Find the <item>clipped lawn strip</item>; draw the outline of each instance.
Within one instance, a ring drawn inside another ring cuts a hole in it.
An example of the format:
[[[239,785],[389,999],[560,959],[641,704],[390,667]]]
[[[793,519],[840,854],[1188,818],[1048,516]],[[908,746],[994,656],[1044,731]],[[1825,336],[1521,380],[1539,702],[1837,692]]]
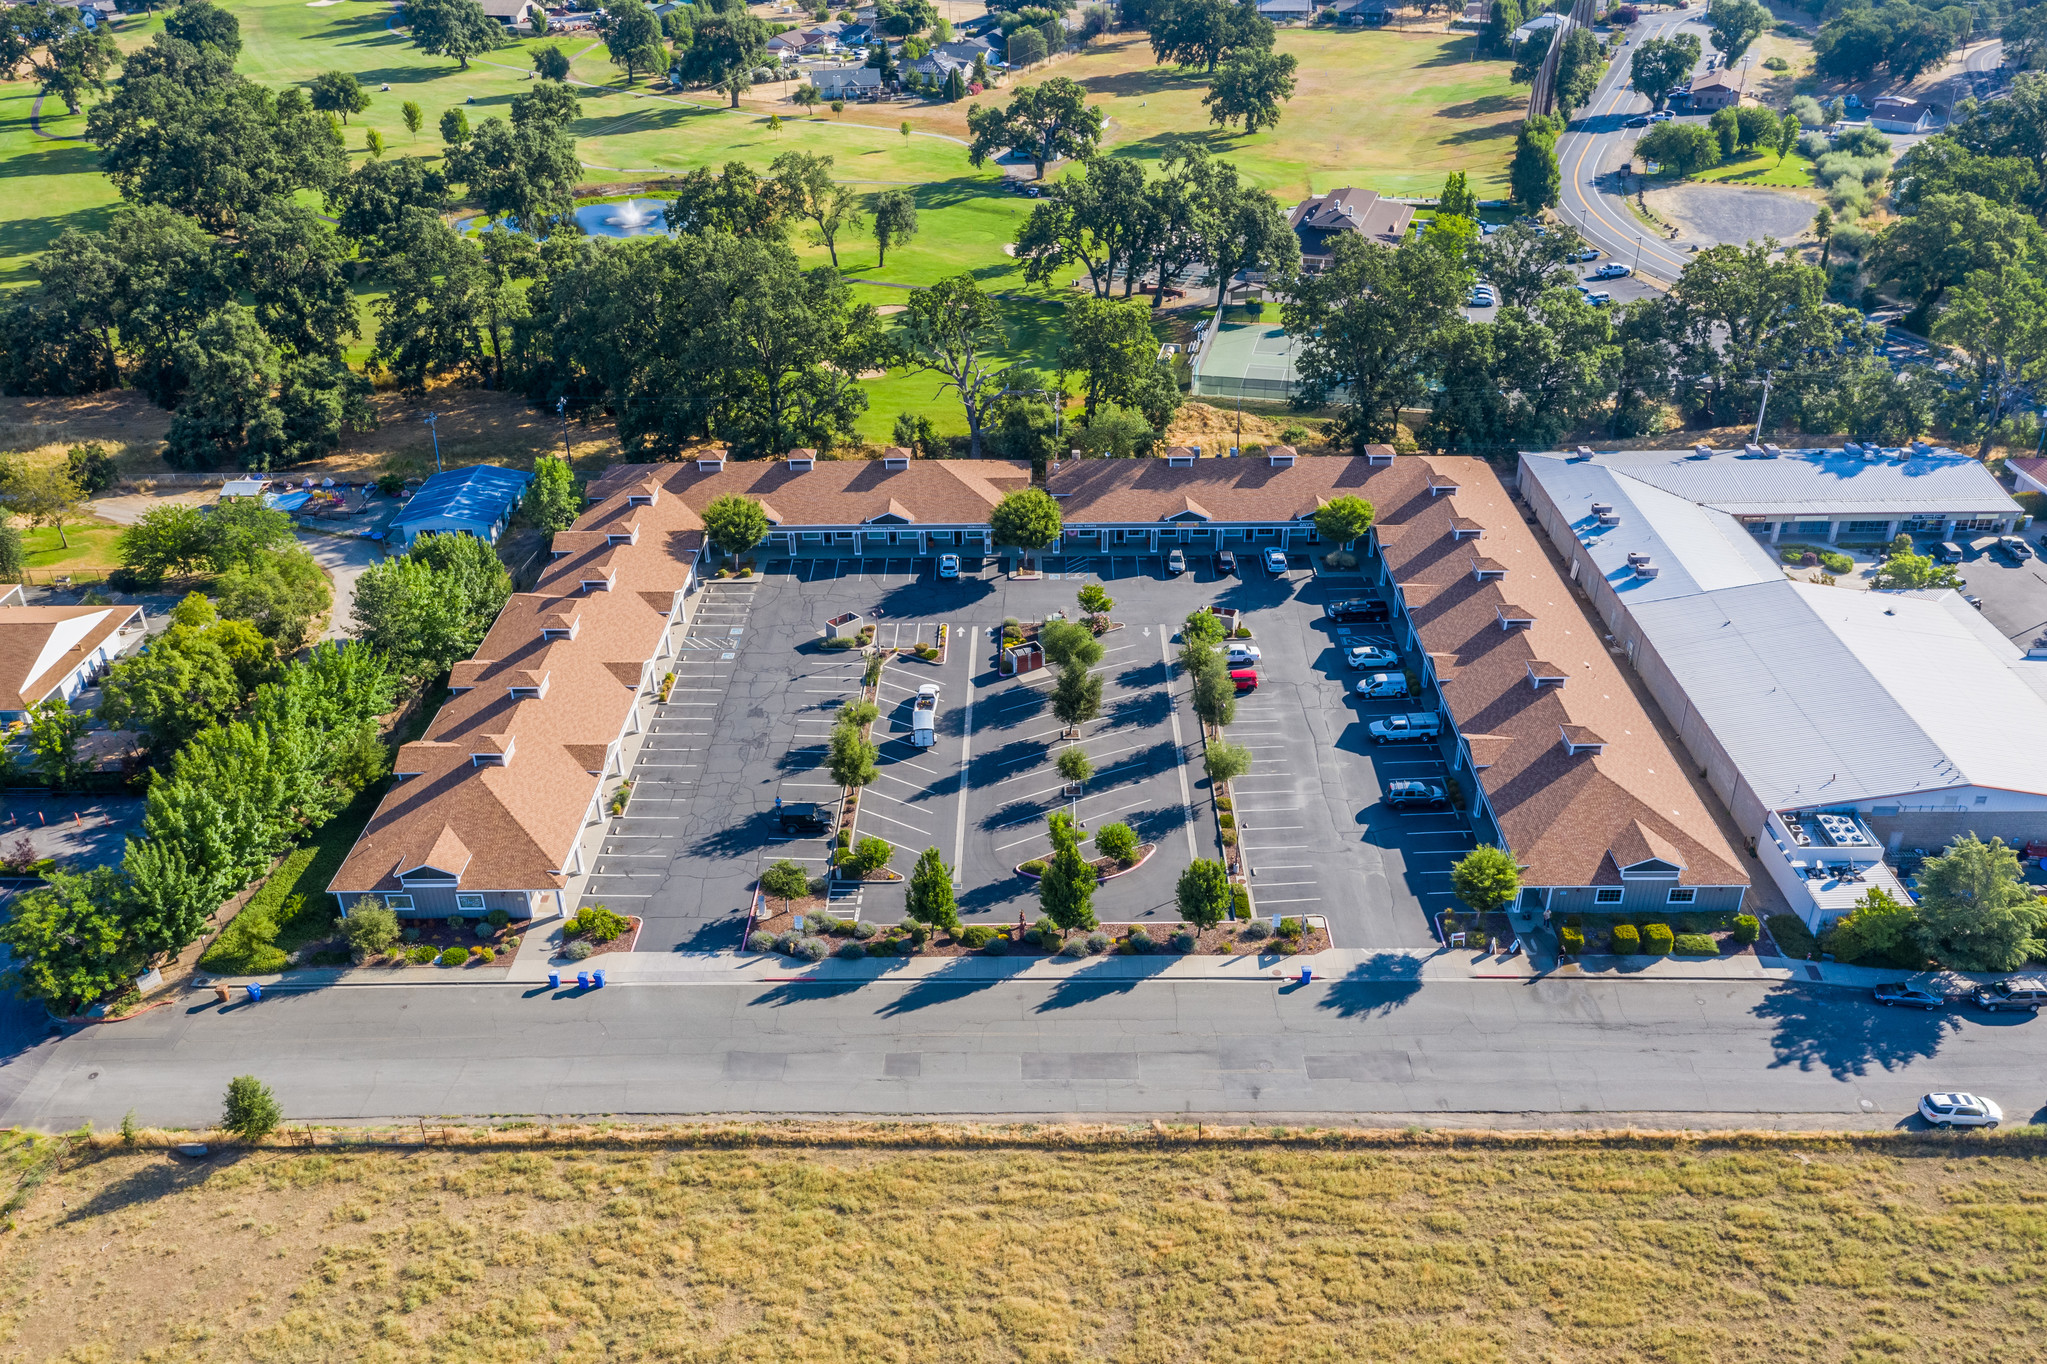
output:
[[[9,1186],[34,1168],[0,1262],[0,1336],[11,1357],[825,1360],[1706,1360],[1861,1359],[1944,1350],[1992,1360],[2031,1358],[2047,1148],[2038,1130],[1956,1139],[1913,1134],[1521,1134],[1164,1125],[697,1124],[672,1128],[521,1124],[514,1130],[417,1127],[280,1134],[271,1147],[185,1162],[161,1149],[183,1135],[143,1131],[133,1152],[112,1135],[59,1139],[61,1160],[0,1141]]]

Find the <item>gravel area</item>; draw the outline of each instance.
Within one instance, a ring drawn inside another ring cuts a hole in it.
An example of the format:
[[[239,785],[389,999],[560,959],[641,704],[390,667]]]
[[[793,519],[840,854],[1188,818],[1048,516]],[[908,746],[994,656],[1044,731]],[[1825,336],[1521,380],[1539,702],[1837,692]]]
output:
[[[1712,184],[1687,184],[1651,191],[1647,198],[1654,211],[1680,228],[1679,243],[1742,244],[1768,236],[1786,243],[1804,232],[1811,221],[1817,205],[1801,196],[1777,191]]]

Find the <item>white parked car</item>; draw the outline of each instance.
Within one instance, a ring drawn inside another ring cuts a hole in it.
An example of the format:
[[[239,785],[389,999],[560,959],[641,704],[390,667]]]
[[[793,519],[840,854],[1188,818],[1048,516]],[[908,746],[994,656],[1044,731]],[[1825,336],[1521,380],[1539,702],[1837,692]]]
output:
[[[1995,1128],[2001,1122],[2003,1115],[1999,1106],[1987,1098],[1964,1093],[1929,1093],[1919,1101],[1919,1112],[1922,1118],[1933,1126],[1944,1128],[1955,1126]]]
[[[1228,647],[1226,653],[1227,662],[1234,667],[1251,665],[1260,662],[1262,658],[1261,650],[1257,646],[1244,643],[1231,643]]]
[[[1167,571],[1171,574],[1176,576],[1184,573],[1188,567],[1183,549],[1176,547],[1170,551],[1167,557]]]
[[[1275,576],[1284,575],[1287,570],[1287,558],[1284,552],[1277,548],[1269,548],[1264,551],[1263,559],[1266,569]]]
[[[960,569],[960,560],[957,554],[947,553],[939,556],[937,567],[937,576],[941,579],[958,579]]]
[[[1360,697],[1379,699],[1403,698],[1409,695],[1406,679],[1403,674],[1387,673],[1368,674],[1357,682],[1354,689]]]
[[[1398,666],[1400,662],[1399,653],[1389,648],[1374,646],[1357,646],[1349,649],[1346,654],[1347,666],[1352,669],[1385,668]]]

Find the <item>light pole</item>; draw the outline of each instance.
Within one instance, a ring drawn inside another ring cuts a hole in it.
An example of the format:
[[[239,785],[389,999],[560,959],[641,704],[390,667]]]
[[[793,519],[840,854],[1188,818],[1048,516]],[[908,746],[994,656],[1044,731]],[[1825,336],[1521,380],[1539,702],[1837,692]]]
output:
[[[432,434],[436,460],[436,474],[442,472],[441,452],[438,443],[437,421],[438,413],[429,412],[424,415],[423,420]]]
[[[563,424],[564,461],[568,462],[572,459],[568,428],[568,421],[566,413],[566,396],[558,397],[557,410],[562,419]]]

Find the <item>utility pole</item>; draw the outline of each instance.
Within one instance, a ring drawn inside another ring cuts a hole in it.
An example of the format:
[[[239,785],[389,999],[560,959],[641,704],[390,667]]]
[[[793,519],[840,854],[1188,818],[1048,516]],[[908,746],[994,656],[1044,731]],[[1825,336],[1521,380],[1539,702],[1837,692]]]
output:
[[[424,415],[423,419],[432,434],[436,460],[436,474],[442,472],[442,465],[440,448],[438,442],[437,422],[438,414],[433,412],[429,412]]]
[[[566,396],[558,397],[557,410],[562,419],[563,425],[564,461],[568,463],[572,459],[566,410]]]
[[[1759,406],[1759,410],[1754,439],[1760,444],[1763,428],[1764,420],[1770,389],[1772,376],[1766,372],[1763,382],[1763,393]]]

